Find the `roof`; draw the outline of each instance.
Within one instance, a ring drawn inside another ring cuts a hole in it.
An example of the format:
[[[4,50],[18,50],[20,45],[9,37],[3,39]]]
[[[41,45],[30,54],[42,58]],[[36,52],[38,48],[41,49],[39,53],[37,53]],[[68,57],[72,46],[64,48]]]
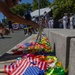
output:
[[[40,9],[40,16],[42,16],[46,10],[47,13],[51,11],[52,10],[48,7]],[[31,13],[32,18],[33,16],[38,17],[39,15],[39,9],[36,10]]]

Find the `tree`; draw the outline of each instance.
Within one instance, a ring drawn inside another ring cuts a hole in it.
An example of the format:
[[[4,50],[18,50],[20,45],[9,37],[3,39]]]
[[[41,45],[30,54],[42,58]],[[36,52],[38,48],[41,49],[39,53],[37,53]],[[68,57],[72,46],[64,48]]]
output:
[[[17,15],[23,16],[24,15],[24,11],[27,10],[31,10],[32,8],[30,3],[25,3],[27,4],[23,3],[22,4],[18,4],[18,5],[12,8],[11,7],[11,12],[15,13],[13,14],[19,14]],[[8,23],[8,18],[6,18],[5,20],[6,26]]]
[[[33,11],[37,9],[38,9],[38,0],[33,0],[32,5],[32,9]]]
[[[23,16],[24,15],[24,11],[27,10],[31,10],[31,4],[29,3],[26,4],[24,3],[20,4],[19,4],[11,9],[11,11],[15,14],[19,14],[17,15]]]
[[[68,15],[71,13],[75,13],[75,0],[54,0],[54,3],[53,1],[52,6],[56,7],[53,9],[53,13],[54,19],[56,17],[61,18],[62,17],[64,13],[68,13]],[[60,15],[59,16],[59,14],[60,14]]]
[[[51,3],[50,4],[49,0],[39,0],[39,4],[40,8],[44,8],[49,6]],[[38,9],[38,0],[33,0],[32,5],[32,9],[33,11],[37,9]]]

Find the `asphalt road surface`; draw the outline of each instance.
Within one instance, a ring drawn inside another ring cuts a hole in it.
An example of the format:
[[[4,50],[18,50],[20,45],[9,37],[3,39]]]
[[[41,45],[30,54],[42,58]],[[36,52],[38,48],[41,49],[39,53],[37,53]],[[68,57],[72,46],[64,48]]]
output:
[[[19,43],[27,38],[29,36],[24,36],[24,32],[21,28],[21,30],[17,30],[13,32],[15,33],[9,32],[11,33],[7,36],[8,35],[4,35],[5,38],[3,40],[0,35],[0,56],[1,56],[12,48]]]

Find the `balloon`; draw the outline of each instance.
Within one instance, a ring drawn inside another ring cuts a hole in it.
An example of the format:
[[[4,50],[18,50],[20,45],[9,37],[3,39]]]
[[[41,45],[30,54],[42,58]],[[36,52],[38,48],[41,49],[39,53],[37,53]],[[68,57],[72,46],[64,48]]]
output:
[[[20,48],[22,48],[27,47],[23,44],[19,44],[15,47]]]
[[[63,67],[61,62],[57,62],[56,65],[62,68]]]
[[[57,66],[54,68],[49,68],[46,70],[46,74],[44,75],[65,75],[64,69]]]
[[[31,42],[31,45],[35,45],[37,43],[35,42]]]
[[[25,43],[24,45],[28,47],[28,46],[32,45],[29,43]]]

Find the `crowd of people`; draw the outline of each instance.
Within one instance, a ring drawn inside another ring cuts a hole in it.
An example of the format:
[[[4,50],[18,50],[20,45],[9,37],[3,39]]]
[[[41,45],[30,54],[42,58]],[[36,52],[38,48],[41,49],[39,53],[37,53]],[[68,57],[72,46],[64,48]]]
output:
[[[59,18],[58,21],[57,26],[58,24],[57,28],[68,29],[74,29],[75,27],[75,14],[71,13],[69,15],[71,16],[68,16],[67,12],[66,14],[65,12],[63,16],[60,20]],[[55,21],[54,20],[54,22],[55,22]],[[55,26],[55,23],[54,24]]]
[[[70,14],[69,18],[67,13],[64,13],[63,17],[60,19],[58,19],[58,23],[56,24],[55,21],[52,16],[50,17],[48,13],[45,11],[42,16],[41,15],[39,19],[39,17],[34,17],[36,16],[31,17],[31,15],[29,11],[30,10],[26,10],[23,16],[23,18],[25,18],[27,20],[32,21],[37,24],[41,26],[43,28],[56,28],[69,29],[74,29],[75,27],[75,14],[71,13]],[[38,30],[38,28],[34,29],[31,25],[30,23],[30,25],[24,24],[22,24],[22,28],[24,29],[24,34],[25,36],[30,35],[37,32]],[[10,20],[8,20],[8,27],[10,32],[14,33],[14,26],[18,26],[16,27],[20,28],[20,24],[18,22],[18,25],[14,25],[14,23]],[[57,25],[57,27],[53,26],[55,25]],[[2,34],[1,36],[3,37]]]
[[[69,29],[74,29],[75,27],[75,14],[71,13],[69,14],[71,16],[68,16],[68,14],[66,13],[64,13],[62,18],[60,19],[56,18],[55,20],[52,16],[49,16],[49,14],[45,12],[44,12],[43,16],[40,17],[40,21],[43,28],[56,28]],[[39,22],[38,18],[34,17],[33,16],[33,20],[37,23],[38,22],[39,24]],[[35,19],[34,20],[34,18],[35,18]]]
[[[67,28],[71,29],[75,28],[75,14],[71,13],[70,14],[69,18],[67,13],[64,13],[63,17],[60,19],[54,19],[52,16],[54,15],[49,16],[51,15],[45,11],[41,17],[40,15],[40,18],[38,17],[33,16],[32,18],[29,12],[30,11],[25,11],[24,15],[23,16],[23,17],[16,15],[18,14],[13,14],[10,9],[12,7],[18,4],[19,1],[22,1],[20,0],[0,0],[0,11],[9,19],[8,23],[9,27],[9,31],[15,32],[13,30],[11,21],[16,22],[20,24],[23,24],[24,26],[24,33],[25,35],[29,35],[36,32],[38,29],[38,27],[39,29],[41,25],[42,28],[58,28],[67,29]]]
[[[70,28],[68,29],[74,29],[75,27],[75,15],[72,13],[71,12],[69,18],[67,12],[66,14],[65,12],[63,17],[62,20],[63,24],[62,22],[63,26],[64,29]]]
[[[74,29],[75,27],[75,15],[72,13],[71,12],[69,17],[67,13],[64,13],[63,17],[61,19],[57,19],[57,22],[54,18],[53,20],[53,16],[52,18],[53,15],[50,16],[48,12],[47,14],[46,10],[41,17],[40,15],[40,18],[35,16],[31,17],[30,13],[28,11],[29,16],[28,17],[26,12],[24,15],[24,17],[28,19],[33,21],[38,24],[43,28],[56,28],[69,29]],[[28,36],[29,32],[32,34],[34,32],[35,34],[36,30],[35,29],[31,27],[32,28],[27,29],[28,30],[30,31],[27,31],[26,32],[26,28],[30,27],[25,25],[25,31],[24,29],[25,34],[27,34]],[[57,25],[57,26],[56,27],[56,25]],[[31,30],[29,30],[29,29],[30,29]],[[38,30],[38,29],[37,28],[37,30]]]

